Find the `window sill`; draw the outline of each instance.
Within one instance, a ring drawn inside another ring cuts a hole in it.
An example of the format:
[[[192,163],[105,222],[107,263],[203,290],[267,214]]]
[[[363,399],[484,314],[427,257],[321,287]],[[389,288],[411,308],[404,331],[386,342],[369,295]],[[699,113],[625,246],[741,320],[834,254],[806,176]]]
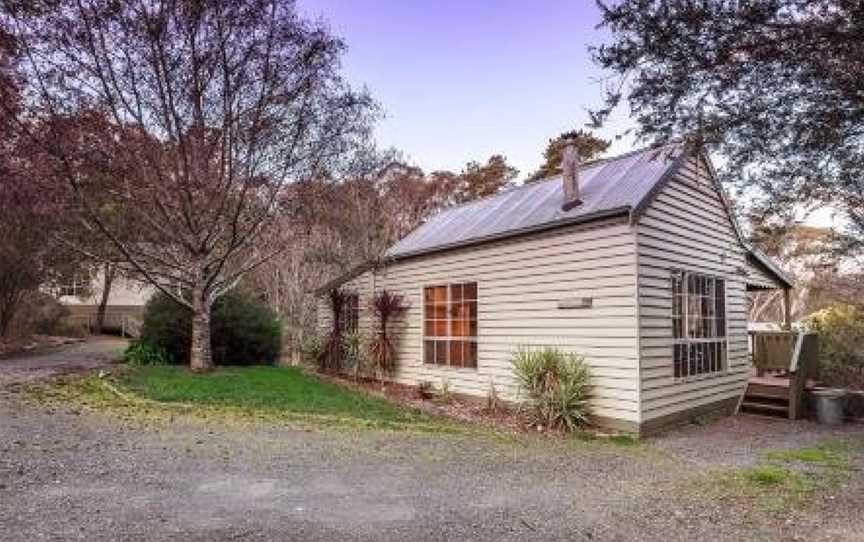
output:
[[[728,370],[724,370],[724,371],[691,376],[683,377],[674,377],[674,384],[684,384],[709,380],[720,378],[726,376],[730,374]]]
[[[420,364],[424,367],[431,367],[443,369],[453,371],[464,371],[477,372],[479,367],[469,367],[446,365],[423,362]]]

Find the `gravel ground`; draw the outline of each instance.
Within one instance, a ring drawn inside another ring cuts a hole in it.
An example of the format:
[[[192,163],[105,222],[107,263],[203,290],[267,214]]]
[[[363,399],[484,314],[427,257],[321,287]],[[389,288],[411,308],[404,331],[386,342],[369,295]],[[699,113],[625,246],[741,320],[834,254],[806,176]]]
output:
[[[128,340],[108,336],[92,337],[84,342],[54,349],[48,352],[30,353],[24,355],[0,359],[0,387],[33,382],[64,374],[87,371],[106,367],[112,362],[117,360],[128,344]]]
[[[814,540],[861,541],[864,530],[864,476],[858,469],[842,487],[819,497],[806,509],[780,517],[752,513],[738,503],[714,501],[683,490],[707,469],[754,464],[761,449],[799,447],[831,437],[860,438],[864,433],[860,426],[831,431],[815,425],[747,417],[723,420],[707,426],[682,429],[637,447],[567,441],[529,436],[507,438],[343,430],[303,431],[266,423],[231,425],[184,419],[143,422],[66,406],[59,408],[32,404],[14,384],[34,377],[25,367],[0,363],[0,405],[0,540],[304,540],[404,540],[414,542],[433,540],[660,540],[665,541]],[[43,376],[63,372],[60,354],[52,354]],[[82,351],[67,352],[70,370],[80,370]],[[95,353],[110,359],[108,344],[88,343]],[[44,363],[39,358],[29,358],[32,368]]]

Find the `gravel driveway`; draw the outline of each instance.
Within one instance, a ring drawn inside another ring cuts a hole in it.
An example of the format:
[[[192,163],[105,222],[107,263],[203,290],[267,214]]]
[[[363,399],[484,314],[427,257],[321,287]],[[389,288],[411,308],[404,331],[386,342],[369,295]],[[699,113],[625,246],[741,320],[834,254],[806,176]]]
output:
[[[831,436],[861,435],[860,427],[832,431],[812,424],[741,417],[677,431],[638,448],[525,436],[510,438],[361,431],[302,431],[261,422],[237,426],[187,420],[144,422],[66,407],[33,406],[11,382],[21,382],[21,367],[0,362],[0,372],[18,374],[0,376],[0,540],[208,540],[300,540],[305,541],[402,540],[416,542],[436,540],[660,540],[664,541],[815,540],[861,541],[864,477],[857,471],[844,488],[818,498],[809,508],[786,517],[752,516],[734,503],[695,499],[685,489],[692,477],[710,468],[754,463],[760,449],[804,446]],[[44,364],[52,375],[65,369],[54,353]],[[79,367],[81,360],[70,354],[68,366]]]
[[[59,348],[43,353],[32,353],[16,357],[0,359],[0,387],[37,381],[64,374],[86,371],[107,367],[112,361],[117,361],[129,342],[124,339],[107,336],[97,336],[80,343]]]

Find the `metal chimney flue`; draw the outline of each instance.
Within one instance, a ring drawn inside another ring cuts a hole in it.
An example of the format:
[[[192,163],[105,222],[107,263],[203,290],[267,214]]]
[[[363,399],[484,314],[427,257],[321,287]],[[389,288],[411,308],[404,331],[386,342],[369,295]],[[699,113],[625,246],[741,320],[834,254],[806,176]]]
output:
[[[562,205],[562,211],[568,211],[581,204],[579,184],[579,157],[575,142],[572,138],[564,140],[562,152],[562,178],[564,199]]]

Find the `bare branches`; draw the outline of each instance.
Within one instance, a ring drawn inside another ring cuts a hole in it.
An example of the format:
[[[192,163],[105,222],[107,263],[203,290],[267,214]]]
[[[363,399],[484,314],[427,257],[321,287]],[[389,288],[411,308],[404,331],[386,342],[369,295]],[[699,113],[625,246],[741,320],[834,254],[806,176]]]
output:
[[[229,290],[244,275],[284,249],[285,238],[273,234],[288,185],[315,176],[337,176],[346,166],[354,149],[365,142],[375,115],[371,98],[351,90],[338,74],[338,60],[344,45],[319,24],[299,19],[292,3],[275,0],[242,0],[228,3],[118,2],[107,0],[69,0],[52,9],[4,8],[0,16],[17,30],[16,37],[29,54],[21,67],[30,81],[29,121],[50,128],[36,130],[58,176],[71,186],[88,221],[110,241],[131,267],[176,301],[192,309],[206,310],[215,298]],[[137,225],[136,235],[121,234],[114,219],[120,208],[125,222]],[[180,288],[194,292],[191,299],[179,293]],[[92,119],[73,128],[76,118]],[[67,140],[57,140],[59,128]],[[102,138],[93,132],[101,126]]]

